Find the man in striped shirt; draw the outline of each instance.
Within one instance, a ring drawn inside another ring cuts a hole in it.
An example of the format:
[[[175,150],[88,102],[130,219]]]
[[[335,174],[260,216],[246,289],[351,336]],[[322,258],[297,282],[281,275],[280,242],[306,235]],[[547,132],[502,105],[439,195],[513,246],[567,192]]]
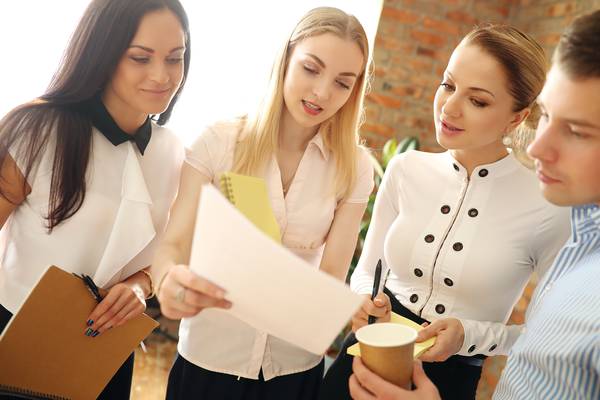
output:
[[[600,399],[600,9],[575,20],[563,34],[553,57],[553,65],[548,75],[546,84],[538,99],[542,113],[535,140],[527,150],[534,160],[543,195],[552,203],[563,206],[572,206],[572,236],[557,256],[553,266],[539,284],[528,309],[526,327],[512,349],[494,396],[497,400],[518,399]],[[440,399],[437,390],[424,374],[420,364],[416,364],[413,379],[416,390],[406,391],[386,382],[368,370],[357,357],[354,362],[354,374],[350,380],[350,391],[355,400],[376,399]]]

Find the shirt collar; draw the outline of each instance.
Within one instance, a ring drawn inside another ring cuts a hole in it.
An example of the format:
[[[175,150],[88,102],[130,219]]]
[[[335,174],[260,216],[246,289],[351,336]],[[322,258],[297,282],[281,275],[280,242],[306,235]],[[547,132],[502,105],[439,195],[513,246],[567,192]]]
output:
[[[129,134],[122,130],[117,124],[106,108],[99,95],[83,103],[80,108],[91,120],[92,124],[115,146],[117,146],[128,141],[132,141],[136,144],[142,156],[150,140],[152,131],[151,122],[150,118],[147,118],[144,123],[140,126],[134,134]]]
[[[512,152],[511,151],[508,155],[492,163],[480,165],[475,168],[472,172],[470,178],[482,180],[487,180],[496,178],[512,172],[521,165]],[[447,165],[448,170],[461,176],[467,176],[466,168],[459,163],[456,159],[454,159],[450,151],[446,151]]]
[[[590,234],[600,233],[600,207],[595,204],[586,204],[588,205],[577,206],[573,207],[571,215],[572,224],[574,231],[574,235],[579,236]]]
[[[311,144],[316,146],[320,150],[321,154],[325,161],[327,161],[329,157],[329,152],[325,147],[321,130],[319,130],[311,140],[310,140],[308,145],[310,146]]]

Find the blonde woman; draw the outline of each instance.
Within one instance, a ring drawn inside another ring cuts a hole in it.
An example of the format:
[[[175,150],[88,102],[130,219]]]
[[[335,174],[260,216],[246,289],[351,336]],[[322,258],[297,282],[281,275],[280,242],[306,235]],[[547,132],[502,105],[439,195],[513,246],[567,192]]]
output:
[[[351,287],[355,292],[367,295],[372,287],[374,266],[380,258],[391,271],[381,305],[366,299],[363,309],[353,317],[353,330],[365,324],[370,313],[387,320],[390,308],[420,324],[427,322],[431,325],[421,333],[418,341],[436,335],[437,343],[421,357],[425,371],[438,387],[443,399],[474,399],[484,357],[507,354],[522,328],[505,325],[532,272],[544,274],[569,234],[569,210],[550,205],[539,192],[535,174],[518,161],[535,123],[535,101],[544,83],[547,62],[541,47],[527,35],[509,26],[493,25],[475,29],[464,38],[452,54],[434,99],[434,119],[438,143],[448,151],[439,154],[408,152],[393,159],[387,169],[375,203],[374,213],[361,258],[351,279]],[[328,400],[349,398],[348,379],[351,373],[351,360],[342,353],[326,375],[323,396]]]
[[[192,146],[182,173],[180,190],[173,208],[165,239],[156,256],[153,272],[159,284],[158,295],[164,315],[173,318],[184,318],[180,330],[179,354],[170,374],[167,395],[169,399],[199,398],[216,399],[310,399],[316,398],[323,373],[323,358],[260,331],[213,307],[229,307],[222,290],[189,271],[187,266],[197,206],[202,184],[218,184],[220,175],[229,170],[261,177],[266,180],[272,205],[281,229],[283,245],[312,265],[341,280],[345,278],[356,242],[360,222],[373,186],[373,171],[367,154],[358,144],[357,128],[361,119],[363,96],[367,82],[368,44],[364,30],[356,18],[334,8],[317,8],[307,13],[298,24],[275,61],[268,92],[260,110],[254,115],[231,121],[217,123],[204,131]]]

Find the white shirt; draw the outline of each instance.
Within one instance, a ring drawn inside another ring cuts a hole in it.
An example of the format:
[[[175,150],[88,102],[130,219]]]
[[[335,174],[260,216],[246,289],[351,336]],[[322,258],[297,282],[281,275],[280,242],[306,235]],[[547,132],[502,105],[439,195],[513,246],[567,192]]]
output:
[[[401,303],[411,311],[429,321],[442,318],[453,317],[460,319],[465,331],[464,343],[458,354],[465,355],[483,354],[488,355],[506,354],[520,333],[521,327],[505,325],[532,272],[544,273],[569,235],[569,209],[553,206],[542,198],[535,175],[516,160],[512,154],[492,164],[477,166],[469,178],[465,169],[447,152],[439,154],[412,151],[395,157],[388,166],[376,200],[374,212],[362,255],[351,280],[351,289],[362,294],[371,292],[375,265],[380,258],[391,271],[387,285]]]
[[[177,191],[180,169],[185,155],[182,143],[167,129],[153,124],[152,136],[143,156],[131,141],[115,146],[93,127],[90,157],[86,174],[86,196],[81,208],[72,216],[55,227],[51,234],[47,233],[45,217],[47,213],[52,165],[54,155],[53,140],[49,142],[47,150],[28,182],[32,190],[24,202],[15,209],[2,229],[0,279],[0,304],[13,313],[17,311],[30,291],[49,266],[55,265],[69,272],[90,274],[98,286],[107,288],[140,270],[150,265],[155,246],[166,225],[169,210]],[[19,158],[11,152],[13,158],[22,170]]]
[[[209,370],[256,380],[262,368],[265,381],[275,377],[309,370],[321,361],[322,356],[313,354],[278,338],[262,332],[218,309],[206,309],[193,318],[183,319],[180,326],[178,351],[189,362]],[[285,198],[282,191],[280,172],[275,157],[271,159],[264,176],[268,189],[270,201],[282,235],[282,244],[315,268],[319,268],[325,244],[338,202],[334,192],[335,159],[325,147],[321,136],[318,132],[309,143],[298,167],[293,181]],[[218,187],[221,174],[231,169],[239,124],[234,122],[224,122],[208,128],[203,132],[192,146],[185,160]],[[350,203],[366,203],[373,187],[373,169],[366,152],[360,151],[357,180],[350,196],[346,201]],[[232,251],[224,245],[223,251]],[[289,323],[294,323],[291,316]]]

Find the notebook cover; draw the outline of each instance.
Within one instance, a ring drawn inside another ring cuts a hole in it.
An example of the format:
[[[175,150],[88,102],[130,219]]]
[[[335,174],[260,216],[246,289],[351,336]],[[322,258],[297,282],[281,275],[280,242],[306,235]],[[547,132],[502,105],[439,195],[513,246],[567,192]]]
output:
[[[0,338],[0,390],[18,390],[24,393],[45,394],[48,398],[69,399],[96,399],[113,375],[138,345],[159,324],[145,314],[138,316],[122,326],[114,328],[94,338],[85,336],[86,320],[97,303],[81,279],[52,265],[36,285],[20,309],[11,320]]]
[[[230,172],[224,172],[221,177],[221,191],[236,207],[248,219],[263,232],[277,242],[281,243],[281,236],[279,226],[275,217],[271,206],[265,181],[261,178],[237,174]]]

